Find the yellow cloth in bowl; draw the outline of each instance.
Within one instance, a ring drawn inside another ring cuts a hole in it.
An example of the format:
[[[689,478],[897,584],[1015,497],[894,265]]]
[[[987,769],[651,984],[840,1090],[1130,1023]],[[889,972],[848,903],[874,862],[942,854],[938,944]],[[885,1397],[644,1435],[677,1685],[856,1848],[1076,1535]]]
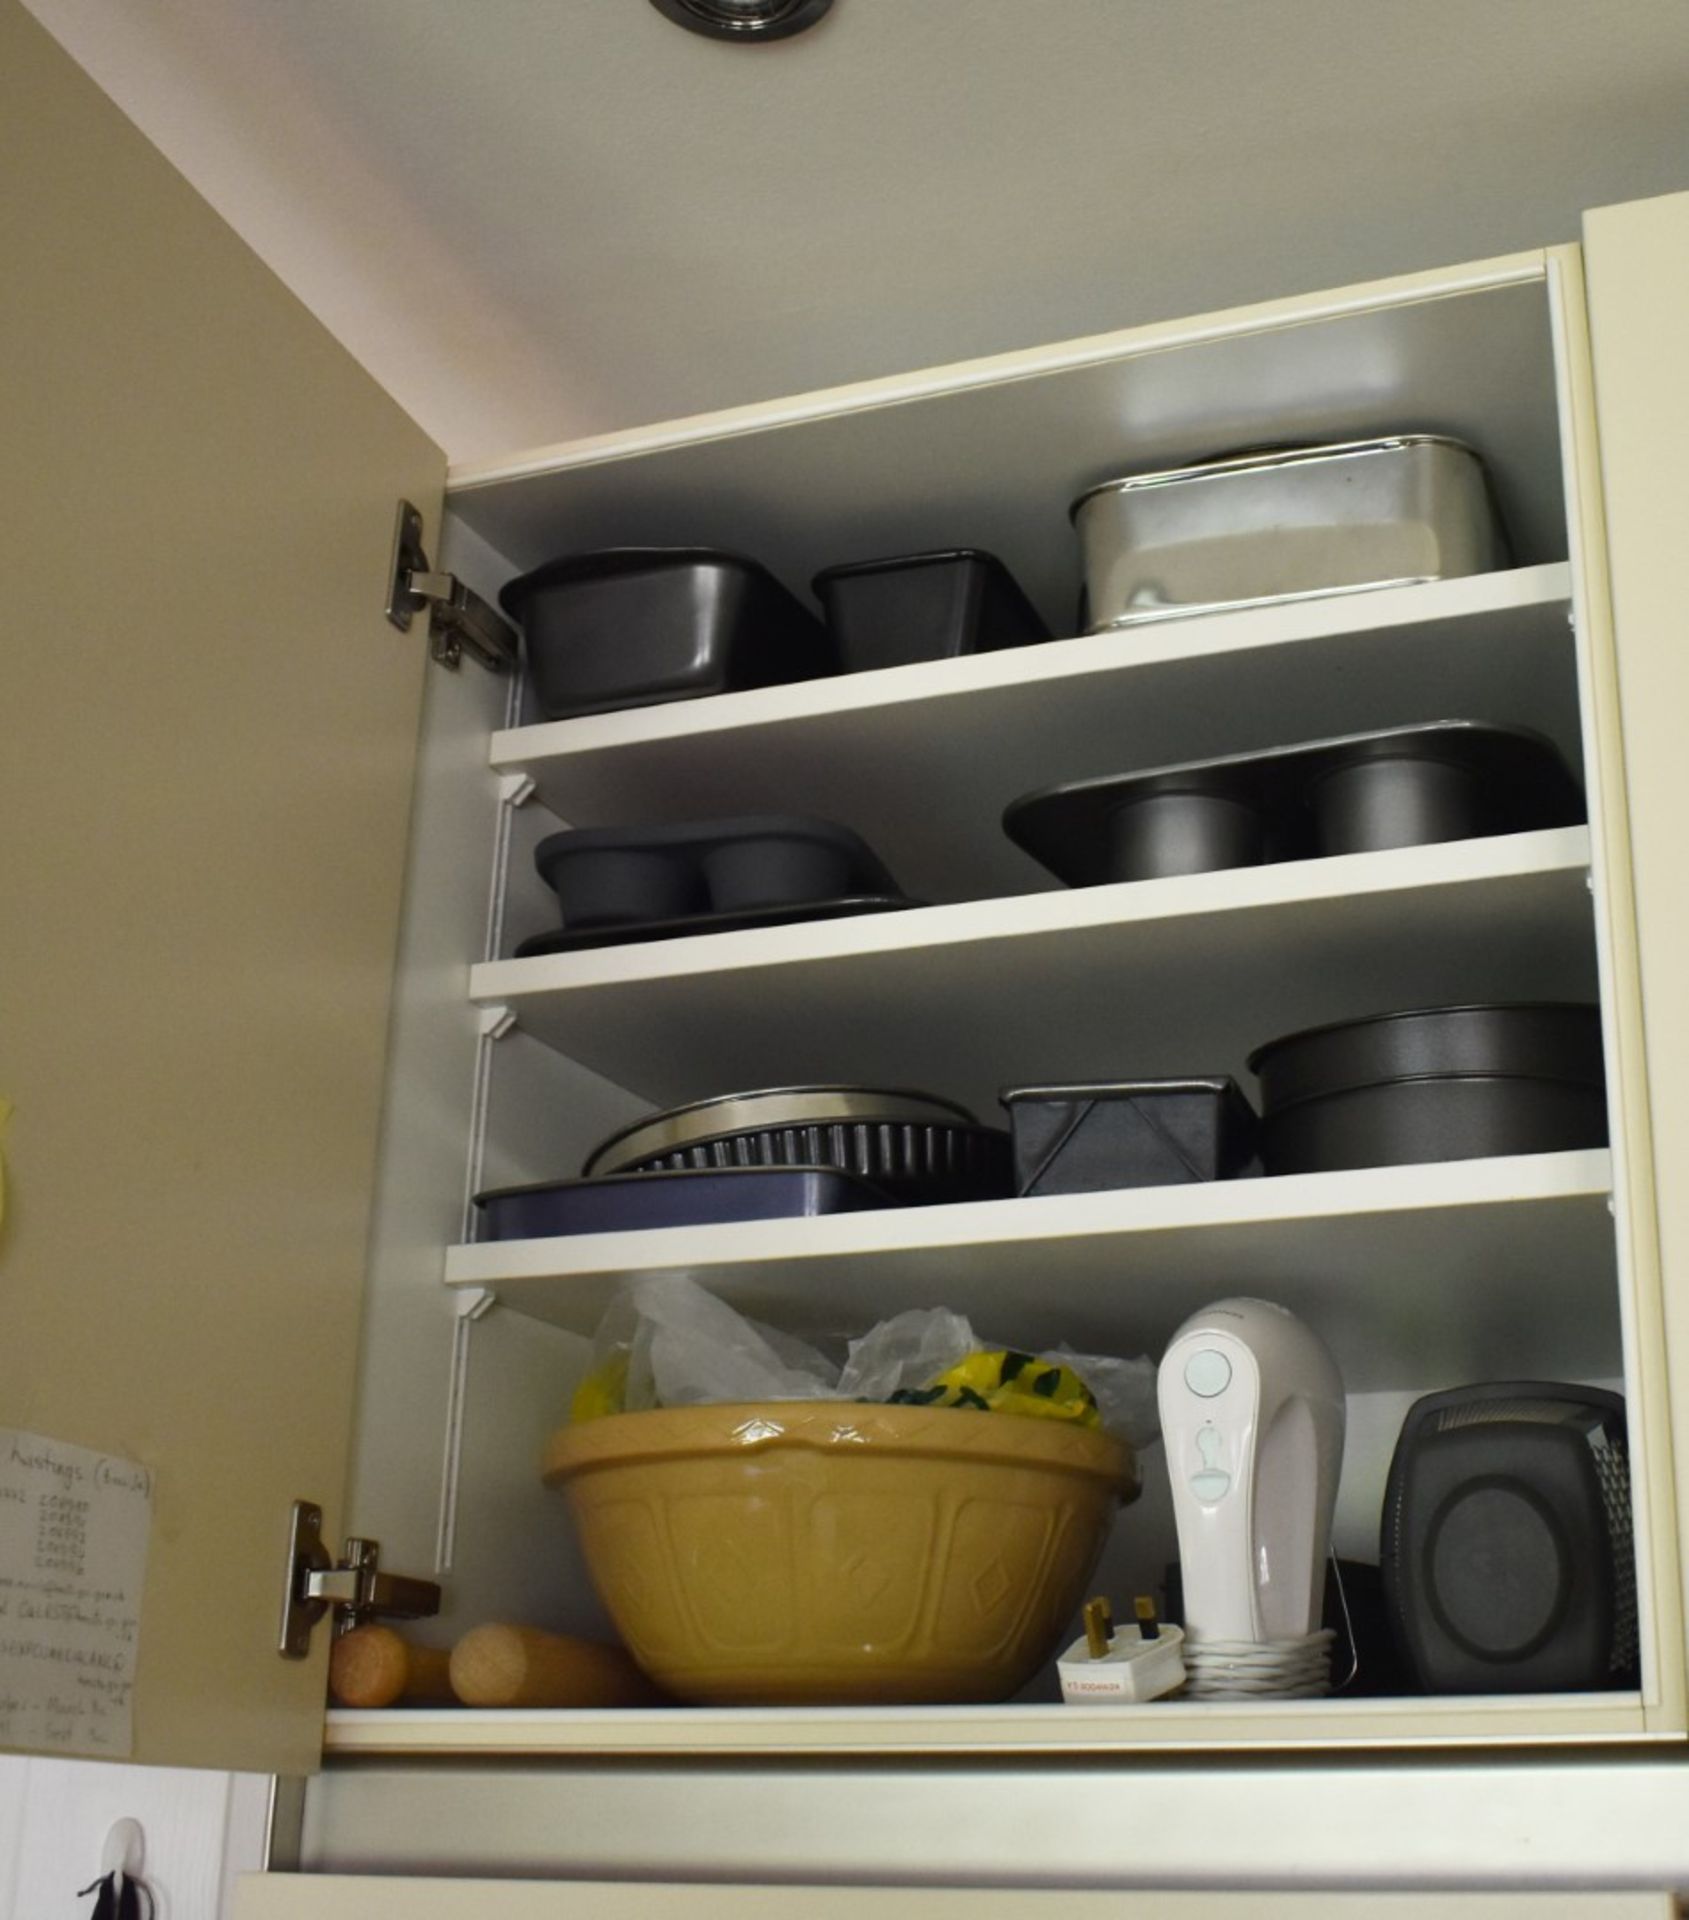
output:
[[[908,1390],[893,1396],[895,1402],[963,1407],[1074,1423],[1093,1429],[1101,1426],[1100,1414],[1090,1390],[1069,1367],[1014,1350],[977,1350],[939,1374],[924,1389]]]

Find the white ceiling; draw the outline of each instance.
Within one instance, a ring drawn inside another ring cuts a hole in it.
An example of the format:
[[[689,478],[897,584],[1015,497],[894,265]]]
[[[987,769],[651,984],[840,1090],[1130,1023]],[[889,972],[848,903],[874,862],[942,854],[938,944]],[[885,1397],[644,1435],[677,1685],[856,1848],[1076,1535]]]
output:
[[[814,32],[765,47],[725,47],[679,30],[639,0],[38,0],[31,10],[456,460],[1093,331],[1575,238],[1581,208],[1689,186],[1689,0],[840,0]]]

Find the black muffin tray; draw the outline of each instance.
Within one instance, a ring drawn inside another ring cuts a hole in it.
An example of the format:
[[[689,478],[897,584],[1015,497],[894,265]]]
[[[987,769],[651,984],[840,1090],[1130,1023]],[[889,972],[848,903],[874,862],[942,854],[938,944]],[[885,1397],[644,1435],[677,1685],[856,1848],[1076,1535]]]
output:
[[[1007,835],[1065,883],[1084,886],[1438,842],[1574,824],[1585,819],[1582,794],[1553,743],[1532,731],[1467,720],[1446,720],[1064,784],[1023,796],[1006,808],[1002,824]]]
[[[1040,643],[1052,635],[1002,561],[986,551],[967,548],[918,553],[831,567],[815,575],[812,584],[838,646],[844,671],[862,671]]]
[[[493,1241],[816,1216],[897,1206],[895,1198],[864,1179],[838,1168],[781,1166],[638,1173],[556,1181],[488,1191],[473,1197],[483,1214],[487,1238]]]
[[[919,904],[902,895],[890,873],[859,835],[833,822],[806,816],[754,816],[659,827],[571,829],[546,837],[534,852],[536,870],[558,896],[564,927],[523,941],[518,956],[890,910]]]

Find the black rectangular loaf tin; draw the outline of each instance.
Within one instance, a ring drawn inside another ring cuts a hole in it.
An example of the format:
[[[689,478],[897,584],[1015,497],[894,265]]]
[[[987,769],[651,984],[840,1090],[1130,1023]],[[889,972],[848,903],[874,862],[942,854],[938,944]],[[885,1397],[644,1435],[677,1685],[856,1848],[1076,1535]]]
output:
[[[1258,1118],[1230,1076],[1200,1078],[1102,1082],[1010,1088],[1000,1095],[1010,1119],[1017,1193],[1028,1197],[1231,1179],[1256,1170]]]
[[[844,671],[871,670],[1048,641],[1050,632],[1008,570],[994,555],[977,549],[951,549],[826,568],[811,582],[838,646]]]
[[[836,672],[836,650],[824,626],[761,565],[738,555],[707,548],[610,548],[555,560],[508,583],[499,596],[504,610],[520,624],[535,697],[544,714],[555,719],[807,679]]]

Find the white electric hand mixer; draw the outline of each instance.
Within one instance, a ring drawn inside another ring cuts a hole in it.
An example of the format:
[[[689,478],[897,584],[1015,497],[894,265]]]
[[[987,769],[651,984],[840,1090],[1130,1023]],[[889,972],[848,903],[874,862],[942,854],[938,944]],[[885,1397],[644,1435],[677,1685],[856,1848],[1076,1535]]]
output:
[[[1325,1566],[1343,1448],[1346,1405],[1341,1377],[1322,1340],[1286,1309],[1269,1302],[1242,1298],[1223,1300],[1196,1313],[1175,1333],[1158,1370],[1158,1401],[1171,1480],[1181,1566],[1189,1691],[1194,1695],[1312,1694],[1328,1691],[1331,1633],[1321,1629]]]

